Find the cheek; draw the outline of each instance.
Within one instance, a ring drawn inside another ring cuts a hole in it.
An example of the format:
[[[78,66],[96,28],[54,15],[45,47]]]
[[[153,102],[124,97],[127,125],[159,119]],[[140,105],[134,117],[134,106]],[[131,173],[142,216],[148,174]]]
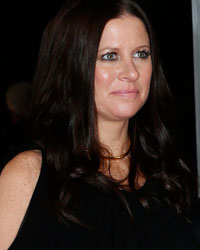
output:
[[[142,85],[144,92],[144,94],[148,95],[150,87],[152,74],[152,66],[150,66],[146,68],[142,74],[143,76],[142,83],[143,81],[143,87]]]
[[[103,68],[96,67],[95,72],[95,87],[96,89],[105,87],[106,88],[110,86],[114,80],[115,78],[115,73],[111,70]]]
[[[109,101],[109,94],[112,88],[113,82],[114,84],[115,75],[114,71],[110,69],[100,67],[96,67],[95,72],[95,84],[94,82],[95,89],[95,101],[98,112],[101,112],[101,110],[104,110]]]

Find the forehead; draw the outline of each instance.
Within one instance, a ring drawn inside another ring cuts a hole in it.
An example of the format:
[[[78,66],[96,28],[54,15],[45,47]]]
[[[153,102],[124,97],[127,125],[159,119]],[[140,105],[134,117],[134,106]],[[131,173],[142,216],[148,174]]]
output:
[[[125,16],[121,16],[118,18],[112,19],[108,21],[104,28],[100,42],[99,47],[106,46],[110,46],[111,44],[117,46],[125,45],[127,44],[135,46],[149,45],[149,37],[145,26],[141,19],[135,16],[127,15],[123,15]]]

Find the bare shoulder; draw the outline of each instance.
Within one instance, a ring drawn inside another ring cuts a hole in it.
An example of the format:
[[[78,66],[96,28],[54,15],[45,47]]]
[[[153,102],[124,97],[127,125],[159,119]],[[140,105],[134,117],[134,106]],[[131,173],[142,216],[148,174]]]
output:
[[[5,240],[0,242],[0,249],[7,249],[11,244],[15,238],[22,222],[27,209],[29,204],[40,174],[42,159],[41,152],[38,150],[29,150],[21,153],[17,155],[11,160],[7,163],[2,172],[0,176],[0,238]]]
[[[23,175],[24,174],[30,174],[36,171],[40,170],[42,158],[41,156],[41,152],[38,150],[28,150],[30,151],[25,151],[17,155],[7,163],[2,172],[1,176],[5,176],[8,175],[13,174],[16,172],[17,172]]]

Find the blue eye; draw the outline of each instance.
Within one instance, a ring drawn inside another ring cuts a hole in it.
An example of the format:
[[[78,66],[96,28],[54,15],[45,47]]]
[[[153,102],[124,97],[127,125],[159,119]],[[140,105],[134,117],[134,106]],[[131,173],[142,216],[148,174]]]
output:
[[[103,60],[108,60],[109,61],[116,60],[118,58],[116,53],[107,53],[101,57]]]
[[[150,52],[145,50],[140,50],[142,51],[137,51],[134,55],[135,58],[139,58],[144,59],[148,58],[148,57],[150,54]]]

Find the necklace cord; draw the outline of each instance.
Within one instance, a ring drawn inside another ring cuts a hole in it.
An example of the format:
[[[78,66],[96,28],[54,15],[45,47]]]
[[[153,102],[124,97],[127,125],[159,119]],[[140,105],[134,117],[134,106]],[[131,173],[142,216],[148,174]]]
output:
[[[111,160],[117,160],[125,158],[130,152],[131,148],[131,145],[129,141],[129,147],[127,151],[121,155],[117,156],[103,156],[104,159]]]

